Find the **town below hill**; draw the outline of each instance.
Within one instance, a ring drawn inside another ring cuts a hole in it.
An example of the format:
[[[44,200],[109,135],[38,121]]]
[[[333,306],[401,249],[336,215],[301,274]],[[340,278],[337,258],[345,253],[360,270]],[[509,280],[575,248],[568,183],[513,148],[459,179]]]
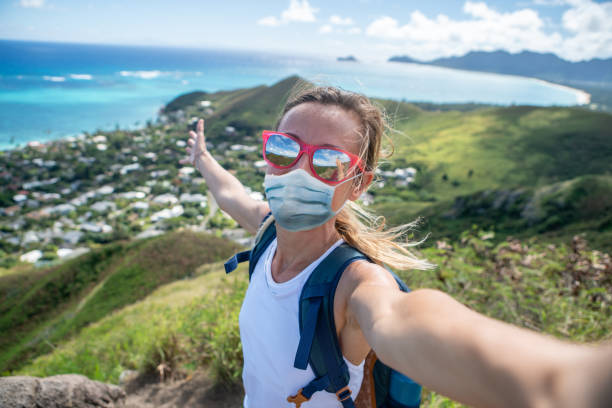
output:
[[[81,254],[92,248],[118,240],[148,238],[179,228],[216,232],[243,245],[249,245],[250,237],[219,209],[208,194],[204,180],[193,167],[177,165],[184,154],[189,127],[201,116],[207,119],[207,146],[219,162],[243,182],[254,199],[264,200],[262,185],[265,165],[260,152],[259,132],[273,123],[283,99],[299,79],[292,77],[272,86],[213,93],[197,92],[183,95],[168,103],[156,121],[139,130],[86,133],[46,143],[30,142],[26,147],[0,152],[0,214],[0,267],[9,268],[20,262],[44,264]],[[381,212],[396,224],[427,214],[429,221],[446,219],[451,221],[433,224],[448,226],[436,229],[436,237],[459,232],[448,227],[457,224],[463,229],[467,220],[488,226],[508,217],[509,212],[498,211],[502,202],[518,216],[505,232],[555,233],[574,225],[580,230],[593,231],[595,244],[609,235],[610,213],[610,156],[609,131],[612,127],[612,115],[571,108],[547,108],[525,107],[493,108],[460,105],[436,111],[436,105],[421,106],[381,100],[379,104],[396,115],[395,126],[398,131],[393,138],[396,153],[377,170],[377,178],[369,192],[361,197],[363,204]],[[474,203],[473,195],[486,190],[492,192],[486,197],[500,197],[486,208]],[[577,211],[583,202],[599,201],[601,205]],[[541,186],[569,180],[575,181],[546,189]]]

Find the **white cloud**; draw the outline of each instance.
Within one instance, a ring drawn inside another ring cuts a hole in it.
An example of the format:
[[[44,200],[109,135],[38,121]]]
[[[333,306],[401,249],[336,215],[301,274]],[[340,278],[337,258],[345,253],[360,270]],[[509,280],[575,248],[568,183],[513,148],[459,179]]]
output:
[[[419,59],[427,60],[447,56],[458,56],[473,50],[493,51],[501,49],[513,52],[528,50],[539,52],[554,52],[565,59],[576,60],[612,56],[612,3],[596,4],[589,0],[565,0],[571,7],[563,14],[563,28],[568,31],[564,34],[547,29],[545,22],[535,10],[526,8],[510,12],[498,12],[483,2],[466,1],[463,10],[467,18],[455,21],[442,13],[431,19],[419,11],[412,12],[408,22],[402,25],[395,19],[389,16],[384,16],[376,19],[366,29],[366,34],[372,37],[401,44],[404,53]]]
[[[291,0],[289,8],[281,13],[281,20],[288,22],[292,21],[303,22],[312,22],[316,21],[315,14],[320,10],[310,6],[308,0]]]
[[[346,34],[353,35],[360,34],[362,30],[358,27],[351,27],[355,24],[351,17],[341,17],[337,15],[332,15],[329,19],[329,24],[322,25],[319,29],[319,33],[324,34],[334,33],[339,34]]]
[[[612,3],[603,3],[599,4],[591,1],[570,0],[572,7],[563,14],[562,19],[562,23],[564,28],[574,36],[565,39],[563,52],[573,59],[586,59],[596,57],[604,58],[608,57],[612,57]]]
[[[337,15],[332,15],[329,20],[331,24],[338,25],[353,25],[354,21],[349,17],[343,18]]]
[[[267,16],[269,17],[264,17],[258,20],[257,24],[265,26],[274,27],[280,25],[280,21],[274,16]]]
[[[604,3],[600,4],[589,1],[573,1],[573,7],[564,13],[562,19],[563,27],[569,31],[575,33],[612,32],[612,3]]]
[[[316,18],[315,14],[320,10],[312,7],[307,0],[290,0],[289,8],[281,12],[280,18],[273,16],[264,17],[258,20],[257,24],[265,26],[274,27],[291,22],[315,22]]]
[[[335,27],[330,24],[325,24],[320,26],[318,32],[321,34],[328,34],[332,33],[341,34],[356,35],[362,32],[361,28],[357,27],[349,27],[347,28]]]
[[[44,6],[45,2],[45,0],[20,0],[19,4],[21,7],[28,8],[40,8]]]
[[[333,32],[333,27],[327,23],[319,28],[319,33],[324,34],[328,34],[332,32]]]

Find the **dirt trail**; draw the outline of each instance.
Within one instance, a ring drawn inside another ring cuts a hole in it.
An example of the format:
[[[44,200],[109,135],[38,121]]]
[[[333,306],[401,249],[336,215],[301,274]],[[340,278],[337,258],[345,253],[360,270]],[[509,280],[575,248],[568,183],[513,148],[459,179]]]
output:
[[[147,377],[139,377],[129,382],[123,387],[127,395],[125,408],[238,408],[242,406],[242,401],[244,396],[242,386],[237,386],[230,389],[213,385],[205,371],[198,370],[194,374],[182,379],[159,382],[159,378],[155,374]]]

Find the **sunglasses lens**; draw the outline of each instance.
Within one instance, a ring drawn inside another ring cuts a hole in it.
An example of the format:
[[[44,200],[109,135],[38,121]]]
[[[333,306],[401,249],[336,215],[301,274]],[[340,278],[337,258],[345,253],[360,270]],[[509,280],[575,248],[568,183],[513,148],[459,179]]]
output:
[[[351,160],[348,155],[340,151],[329,149],[317,149],[313,156],[313,167],[318,176],[329,181],[339,181],[344,179],[347,175],[351,165]]]
[[[273,134],[269,136],[265,145],[265,156],[268,161],[277,166],[289,166],[294,162],[300,151],[300,147],[297,142],[285,136],[278,134]]]

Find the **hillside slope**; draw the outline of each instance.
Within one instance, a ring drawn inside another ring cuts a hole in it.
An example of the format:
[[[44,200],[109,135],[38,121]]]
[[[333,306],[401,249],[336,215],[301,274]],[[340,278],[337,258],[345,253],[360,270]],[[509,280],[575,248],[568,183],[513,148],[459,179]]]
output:
[[[396,180],[381,176],[371,189],[375,208],[388,215],[392,224],[409,222],[417,215],[436,217],[458,197],[466,197],[488,191],[509,191],[521,189],[535,189],[586,176],[612,176],[612,142],[612,114],[588,111],[578,108],[521,106],[472,108],[445,106],[440,111],[429,105],[426,110],[414,104],[389,100],[375,100],[386,112],[394,129],[383,143],[383,148],[395,153],[382,161],[381,170],[413,167],[417,170],[415,179],[407,186],[398,185]],[[272,110],[263,110],[264,101],[280,101],[301,81],[295,76],[272,86],[207,95],[216,110],[207,120],[207,137],[215,144],[227,148],[226,142],[260,146],[258,135],[262,129],[273,127],[278,114]],[[222,165],[234,171],[241,181],[255,191],[262,191],[263,172],[253,172],[251,163],[262,158],[260,150],[249,153],[229,152],[220,157]],[[575,224],[594,234],[592,242],[602,248],[607,233],[593,224]],[[489,212],[478,215],[470,214],[470,222],[490,226],[497,220]],[[183,107],[189,115],[198,116],[203,111],[196,105]],[[224,125],[237,124],[235,135],[224,134]],[[249,127],[239,127],[243,118],[249,119]],[[432,219],[432,228],[439,228]],[[538,230],[530,229],[531,233],[538,234]],[[599,218],[605,219],[605,211]]]
[[[199,265],[226,259],[239,248],[236,244],[207,234],[181,231],[145,240],[110,244],[90,253],[56,266],[0,277],[0,309],[2,313],[0,320],[0,372],[16,369],[29,359],[52,350],[56,342],[63,341],[79,332],[82,328],[101,319],[116,310],[144,298],[156,288],[169,282],[191,276]]]
[[[511,236],[523,239],[534,237],[552,242],[566,241],[575,235],[584,235],[592,247],[608,252],[612,252],[612,176],[606,175],[589,176],[589,175],[538,187],[522,187],[511,189],[489,189],[438,202],[418,210],[397,202],[389,202],[374,206],[377,212],[384,215],[391,224],[397,224],[421,217],[422,221],[419,230],[421,236],[430,235],[425,245],[434,245],[437,240],[445,238],[453,240],[459,239],[462,233],[476,225],[496,233],[494,241],[499,241]]]
[[[161,367],[166,379],[188,379],[202,370],[206,371],[206,378],[219,385],[220,400],[241,396],[240,379],[242,356],[238,328],[238,315],[248,278],[244,264],[229,277],[224,274],[222,263],[199,267],[192,277],[162,286],[140,301],[125,307],[86,327],[71,339],[60,342],[53,351],[32,361],[14,373],[42,376],[65,372],[81,373],[91,378],[116,384],[124,370],[136,370],[149,382],[159,382]],[[507,240],[496,245],[491,242],[491,232],[474,230],[463,235],[460,241],[440,243],[437,247],[424,249],[420,255],[439,265],[436,271],[404,271],[399,273],[412,289],[425,287],[443,290],[468,306],[488,316],[565,339],[592,341],[609,338],[612,321],[612,264],[608,255],[586,249],[584,241],[578,239],[555,246],[532,241]],[[136,399],[153,398],[159,393],[174,401],[191,401],[194,391],[188,382],[154,386]],[[423,396],[423,407],[463,407],[426,389]]]
[[[438,200],[492,188],[508,188],[547,184],[589,174],[612,174],[612,145],[610,141],[612,125],[612,114],[591,112],[576,108],[519,106],[482,108],[464,112],[446,107],[444,111],[424,110],[413,104],[389,100],[375,100],[387,113],[395,131],[389,133],[391,143],[382,143],[388,151],[393,144],[394,153],[386,162],[389,168],[412,165],[420,171],[412,188]],[[301,87],[299,77],[290,77],[274,85],[206,95],[215,107],[214,113],[206,117],[206,139],[214,143],[240,143],[261,146],[259,136],[261,130],[272,128],[275,124],[281,106],[292,90]],[[203,116],[203,109],[195,105],[183,106],[187,116]],[[261,153],[257,150],[251,154],[241,154],[242,159],[261,160]],[[229,135],[225,130],[225,126],[235,126],[235,132]],[[260,191],[262,186],[248,184],[251,188]],[[241,166],[232,166],[239,172]],[[385,195],[384,189],[378,195]]]

